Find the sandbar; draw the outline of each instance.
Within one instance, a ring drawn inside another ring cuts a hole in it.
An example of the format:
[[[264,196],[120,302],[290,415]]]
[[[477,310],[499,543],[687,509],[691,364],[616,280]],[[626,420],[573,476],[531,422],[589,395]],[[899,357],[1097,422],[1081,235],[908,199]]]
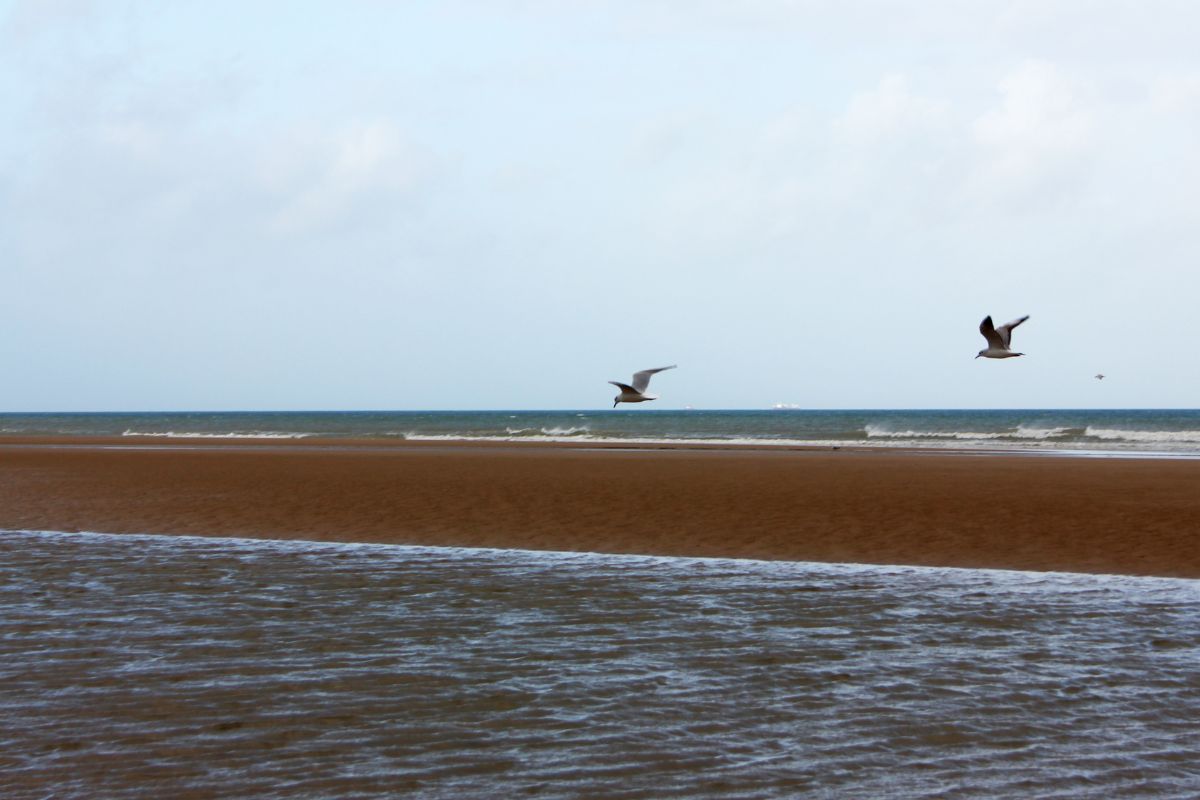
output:
[[[1200,460],[1102,459],[966,452],[662,446],[597,447],[472,443],[423,444],[380,440],[303,440],[281,441],[0,437],[0,529],[152,533],[785,560],[1040,570],[1200,578]]]

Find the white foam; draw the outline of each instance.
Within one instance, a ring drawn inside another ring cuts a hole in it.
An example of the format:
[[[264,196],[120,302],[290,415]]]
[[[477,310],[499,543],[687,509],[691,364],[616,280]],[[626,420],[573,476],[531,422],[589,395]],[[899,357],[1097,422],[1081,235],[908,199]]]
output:
[[[626,442],[635,440],[616,437],[587,436],[591,428],[585,425],[575,427],[569,426],[565,427],[535,428],[505,427],[505,435],[491,434],[430,434],[413,431],[405,432],[389,432],[389,435],[398,435],[409,441],[578,441],[582,439],[601,441]],[[664,442],[679,441],[665,438]]]
[[[985,450],[989,449],[1046,452],[1052,449],[1067,453],[1081,452],[1089,446],[1083,441],[1065,439],[1075,429],[1063,427],[1039,428],[1020,426],[1013,431],[995,432],[961,431],[890,431],[868,424],[861,439],[770,438],[749,436],[709,437],[652,436],[632,437],[592,433],[586,426],[527,428],[506,427],[504,434],[423,433],[415,431],[387,431],[383,437],[398,437],[408,441],[485,442],[536,442],[611,445],[649,445],[670,446],[835,448],[842,447]],[[1200,431],[1130,431],[1088,428],[1081,436],[1104,441],[1106,446],[1095,454],[1129,452],[1166,457],[1195,452],[1193,445],[1200,444]],[[250,431],[221,433],[182,431],[155,432],[127,430],[121,436],[151,439],[227,439],[272,440],[302,439],[321,435],[309,432]],[[1158,444],[1161,448],[1153,451],[1143,448],[1144,444]]]
[[[155,432],[149,432],[126,430],[120,435],[127,437],[176,438],[204,438],[227,439],[295,439],[311,437],[317,434],[310,433],[268,432],[226,432],[222,433],[177,431]]]
[[[1016,429],[1016,436],[1021,438],[1040,439],[1045,439],[1065,436],[1074,429],[1067,427],[1058,427],[1044,428],[1022,425],[1018,425]]]
[[[589,434],[563,435],[530,434],[518,435],[429,434],[411,432],[402,434],[406,441],[488,442],[535,442],[606,445],[637,445],[721,447],[834,448],[846,447],[891,448],[920,447],[925,448],[970,449],[970,442],[955,440],[931,441],[916,441],[909,439],[881,440],[851,439],[815,439],[738,437],[716,438],[670,437],[632,437]],[[981,444],[977,449],[986,447]]]
[[[837,446],[855,444],[855,442],[835,440],[822,441],[795,439],[769,439],[749,437],[724,438],[642,437],[609,436],[571,432],[579,429],[548,429],[563,432],[520,435],[427,434],[412,431],[402,435],[408,441],[521,442],[547,442],[642,445],[681,445],[738,446],[755,445],[778,446]]]
[[[848,562],[829,562],[794,560],[767,560],[752,558],[662,555],[584,551],[378,543],[374,542],[336,542],[299,539],[250,538],[233,536],[206,536],[190,534],[120,533],[0,528],[0,535],[17,535],[107,540],[113,542],[147,540],[169,545],[195,546],[206,549],[221,544],[252,551],[371,551],[383,553],[473,556],[480,555],[550,562],[579,561],[656,564],[686,568],[698,565],[739,567],[778,573],[821,572],[846,575],[877,574],[883,576],[910,575],[988,576],[998,580],[1039,583],[1059,579],[1065,584],[1075,582],[1082,588],[1091,588],[1097,584],[1127,584],[1179,589],[1200,594],[1200,579],[1108,573],[1078,573],[1055,570],[1048,571]]]
[[[920,431],[916,430],[890,431],[875,425],[868,424],[865,428],[865,432],[868,438],[919,439],[990,440],[988,439],[1011,438],[1013,434],[1006,432],[939,431]]]
[[[951,439],[961,441],[979,440],[984,441],[1007,439],[1018,439],[1041,440],[1063,437],[1069,435],[1073,428],[1064,426],[1056,427],[1039,427],[1021,424],[1012,430],[984,432],[976,431],[924,431],[916,430],[892,431],[870,424],[865,427],[867,438],[921,439]]]
[[[590,427],[586,425],[581,426],[555,427],[540,429],[541,433],[548,436],[573,436],[583,433],[589,433]]]
[[[1156,431],[1096,428],[1088,426],[1085,431],[1085,435],[1107,441],[1114,441],[1160,443],[1200,443],[1200,430]]]

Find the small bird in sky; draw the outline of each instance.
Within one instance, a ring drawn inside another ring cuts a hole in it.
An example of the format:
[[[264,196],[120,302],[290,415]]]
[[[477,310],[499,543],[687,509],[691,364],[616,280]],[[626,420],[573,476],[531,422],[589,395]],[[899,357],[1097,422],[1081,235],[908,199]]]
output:
[[[1000,359],[1015,357],[1024,355],[1023,353],[1010,351],[1012,330],[1030,318],[1028,314],[998,328],[994,327],[990,314],[981,323],[979,329],[989,345],[977,354],[976,358],[982,357]]]
[[[651,376],[659,372],[675,368],[676,365],[644,370],[634,373],[630,384],[613,381],[608,382],[619,387],[621,392],[614,400],[614,409],[620,403],[638,403],[658,399],[657,396],[648,395],[644,393],[648,387]]]
[[[1101,373],[1098,373],[1093,377],[1097,380],[1102,381],[1105,377],[1105,375]]]

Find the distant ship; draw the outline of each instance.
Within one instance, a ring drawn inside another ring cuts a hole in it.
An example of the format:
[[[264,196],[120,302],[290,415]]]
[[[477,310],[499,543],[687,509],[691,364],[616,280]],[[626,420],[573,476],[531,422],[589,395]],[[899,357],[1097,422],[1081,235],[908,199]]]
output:
[[[777,403],[772,406],[772,410],[798,410],[803,408],[800,404],[781,403]]]

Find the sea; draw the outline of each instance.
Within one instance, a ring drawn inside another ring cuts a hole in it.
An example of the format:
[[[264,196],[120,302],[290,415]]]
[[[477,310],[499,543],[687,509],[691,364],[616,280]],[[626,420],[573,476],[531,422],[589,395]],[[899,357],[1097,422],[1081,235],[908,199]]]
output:
[[[1200,798],[1200,581],[1045,573],[9,530],[0,532],[0,794],[6,798],[509,798]]]
[[[418,411],[114,413],[0,413],[0,435],[97,435],[136,438],[225,437],[261,439],[353,437],[426,441],[540,441],[590,443],[821,446],[905,447],[1076,452],[1083,453],[1200,454],[1200,410],[1127,409],[1123,410],[1052,409],[1002,410],[810,410],[787,408],[752,410],[667,410],[623,407],[613,410],[501,411]]]

